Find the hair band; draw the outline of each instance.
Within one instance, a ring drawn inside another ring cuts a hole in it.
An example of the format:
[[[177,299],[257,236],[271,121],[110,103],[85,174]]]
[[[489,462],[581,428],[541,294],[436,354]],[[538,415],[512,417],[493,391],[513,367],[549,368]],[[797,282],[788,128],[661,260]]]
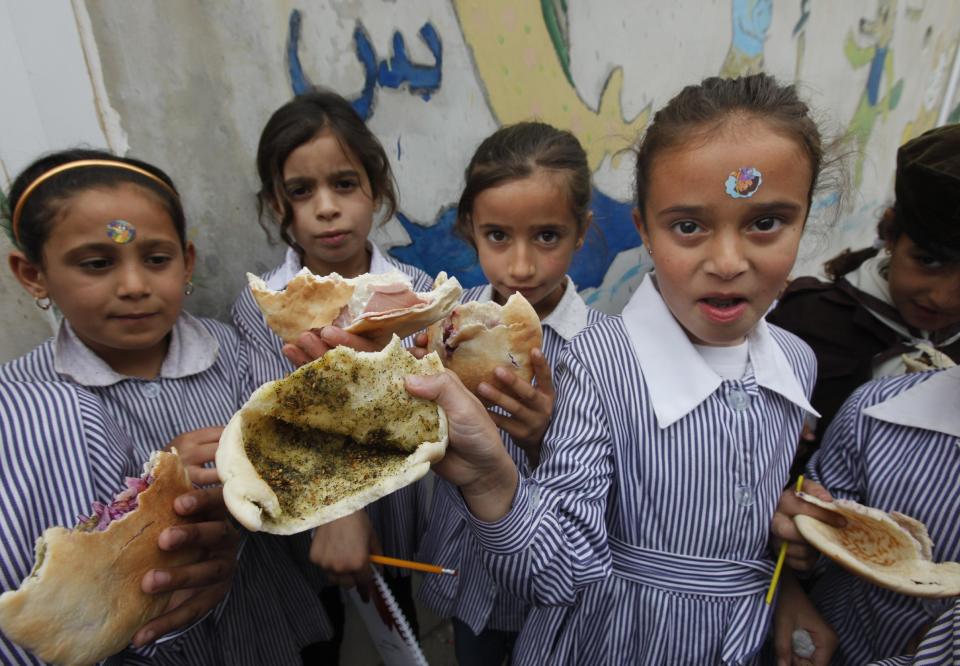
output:
[[[156,175],[140,167],[117,160],[88,159],[69,162],[55,167],[45,172],[32,181],[20,197],[11,217],[11,228],[15,242],[19,243],[19,224],[21,213],[28,198],[39,186],[54,176],[66,171],[81,167],[94,166],[102,166],[123,169],[142,175],[157,183],[176,197],[179,197],[178,193],[167,183]]]

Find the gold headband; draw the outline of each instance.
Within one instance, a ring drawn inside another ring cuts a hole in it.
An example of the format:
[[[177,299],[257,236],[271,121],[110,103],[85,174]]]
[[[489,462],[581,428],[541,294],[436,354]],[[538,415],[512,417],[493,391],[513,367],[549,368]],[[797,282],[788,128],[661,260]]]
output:
[[[14,240],[19,244],[19,222],[24,205],[31,194],[42,184],[54,176],[65,171],[77,168],[91,166],[104,166],[128,170],[146,177],[157,183],[178,198],[177,192],[167,183],[156,175],[146,170],[131,164],[116,160],[88,159],[90,160],[79,160],[60,165],[45,172],[31,182],[19,198],[11,219],[11,224]]]

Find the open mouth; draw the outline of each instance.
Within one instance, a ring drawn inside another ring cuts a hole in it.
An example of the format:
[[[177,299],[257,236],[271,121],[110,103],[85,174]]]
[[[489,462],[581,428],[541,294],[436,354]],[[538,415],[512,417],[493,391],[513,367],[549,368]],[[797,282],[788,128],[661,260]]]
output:
[[[746,311],[748,304],[747,299],[735,296],[718,296],[703,298],[698,300],[698,304],[701,310],[706,317],[711,320],[718,323],[728,323],[739,318]]]

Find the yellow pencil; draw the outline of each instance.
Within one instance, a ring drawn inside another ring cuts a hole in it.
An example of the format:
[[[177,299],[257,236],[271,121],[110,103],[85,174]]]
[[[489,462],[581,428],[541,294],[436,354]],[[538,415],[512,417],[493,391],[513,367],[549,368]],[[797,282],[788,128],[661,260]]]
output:
[[[766,604],[771,605],[774,595],[781,573],[785,559],[787,547],[787,543],[785,540],[781,545],[771,583],[766,596]],[[798,478],[795,490],[801,492],[803,481],[803,475],[801,474]]]
[[[372,563],[383,565],[420,571],[429,573],[451,575],[458,575],[457,570],[445,568],[435,565],[400,559],[385,556],[371,555],[369,559]]]

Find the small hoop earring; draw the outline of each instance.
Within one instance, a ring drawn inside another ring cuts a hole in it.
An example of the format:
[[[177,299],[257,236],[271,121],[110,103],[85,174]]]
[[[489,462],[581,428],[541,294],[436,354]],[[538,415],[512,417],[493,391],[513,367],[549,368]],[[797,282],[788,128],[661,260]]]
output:
[[[46,311],[50,309],[52,303],[49,297],[35,297],[35,305],[40,309]]]
[[[188,296],[192,294],[193,293],[195,289],[194,285],[192,281],[188,281],[185,286],[184,290],[184,294]]]
[[[647,245],[646,244],[646,249],[649,255],[652,256],[653,254],[653,250],[651,246]]]

